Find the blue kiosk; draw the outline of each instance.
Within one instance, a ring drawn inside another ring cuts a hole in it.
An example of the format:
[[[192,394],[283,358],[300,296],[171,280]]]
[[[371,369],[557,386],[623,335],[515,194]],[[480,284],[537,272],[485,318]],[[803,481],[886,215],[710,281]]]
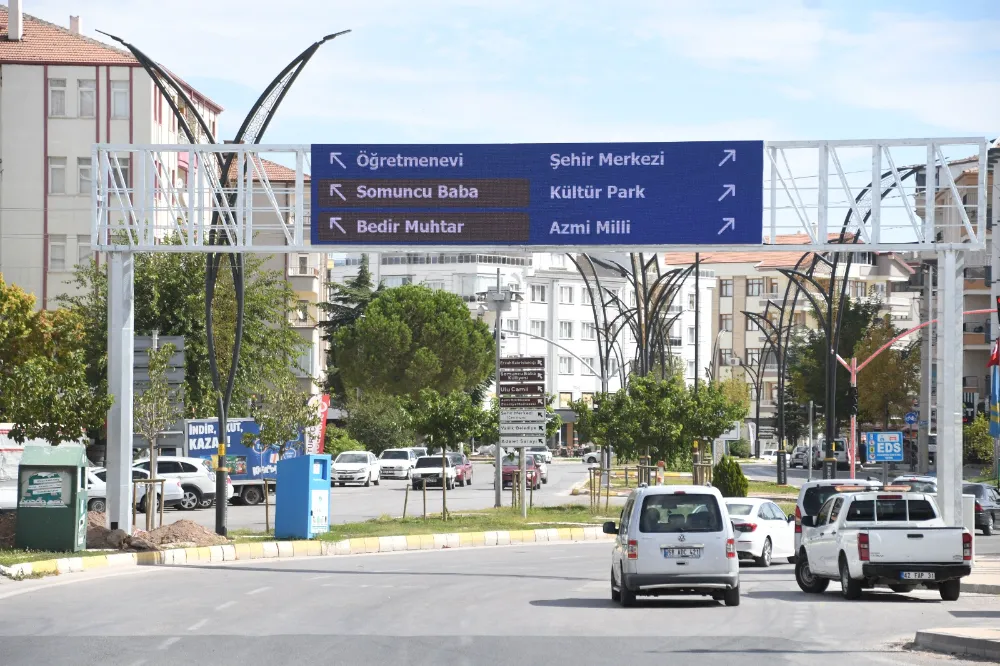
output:
[[[329,454],[303,456],[282,460],[277,464],[277,478],[275,524],[275,537],[308,539],[329,531],[330,496],[332,459]]]

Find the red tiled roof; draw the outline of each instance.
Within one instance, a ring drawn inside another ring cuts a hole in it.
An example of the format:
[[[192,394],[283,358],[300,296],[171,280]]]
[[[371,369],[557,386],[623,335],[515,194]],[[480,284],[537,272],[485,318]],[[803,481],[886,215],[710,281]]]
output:
[[[702,264],[749,263],[754,264],[757,270],[788,267],[794,267],[804,253],[798,251],[780,252],[767,252],[755,253],[751,251],[738,252],[734,251],[721,251],[719,252],[702,252],[700,259]],[[694,253],[678,252],[664,254],[664,262],[670,265],[686,265],[694,262]],[[777,245],[809,244],[811,240],[806,233],[781,235],[776,237]],[[827,240],[834,243],[840,239],[840,232],[830,232]],[[863,243],[859,240],[859,245]]]
[[[137,65],[135,58],[128,52],[114,47],[94,39],[73,33],[69,30],[27,14],[23,14],[23,38],[17,42],[8,39],[8,8],[0,5],[0,63],[76,64],[91,65]]]
[[[255,157],[254,159],[257,164],[263,167],[264,173],[270,182],[294,182],[296,177],[296,171],[292,169],[266,159]],[[234,179],[236,175],[237,163],[235,159],[230,169],[230,177]],[[310,182],[310,176],[306,173],[303,180]],[[258,178],[258,172],[251,172],[255,179]]]

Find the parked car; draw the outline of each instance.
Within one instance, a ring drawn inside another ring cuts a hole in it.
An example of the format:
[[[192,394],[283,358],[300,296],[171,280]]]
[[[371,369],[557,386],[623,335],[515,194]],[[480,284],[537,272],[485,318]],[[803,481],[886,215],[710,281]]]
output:
[[[425,447],[410,447],[410,450],[413,451],[417,458],[423,457],[428,455],[428,449]]]
[[[963,485],[963,494],[971,494],[975,496],[975,528],[982,530],[985,537],[994,534],[996,523],[1000,521],[1000,495],[996,488],[983,483],[968,483]]]
[[[790,458],[789,467],[800,467],[805,470],[809,464],[809,446],[801,445],[795,448]],[[812,463],[813,469],[820,469],[822,466],[823,455],[819,447],[812,445]]]
[[[392,478],[409,479],[411,474],[412,469],[417,459],[417,456],[412,449],[387,449],[382,452],[379,458],[380,471],[379,478]]]
[[[88,481],[88,511],[105,512],[107,503],[106,477],[107,473],[106,467],[91,467],[87,469]],[[179,508],[184,496],[184,491],[179,479],[173,478],[164,480],[163,487],[163,502],[165,508]],[[147,484],[137,484],[135,488],[137,509],[141,512],[145,512],[147,488]],[[149,479],[149,472],[140,468],[132,468],[131,472],[132,480]],[[154,505],[158,510],[160,489],[156,488]]]
[[[446,455],[450,460],[456,471],[456,483],[461,486],[471,485],[473,480],[473,466],[468,457],[461,453],[455,452],[451,452]]]
[[[414,468],[411,473],[413,488],[418,489],[432,485],[442,485],[442,460],[440,456],[422,456],[417,460]],[[454,489],[456,482],[457,470],[450,458],[446,457],[444,465],[445,478],[444,482],[448,489]]]
[[[370,451],[352,451],[339,454],[333,463],[331,473],[331,485],[335,482],[344,487],[347,483],[355,483],[368,487],[372,484],[379,485],[381,472],[380,466],[377,458]]]
[[[908,486],[911,492],[920,492],[933,494],[937,494],[937,480],[934,476],[918,475],[903,475],[895,478],[890,485],[895,486]]]
[[[184,491],[184,495],[179,508],[186,510],[193,510],[207,503],[210,507],[216,496],[216,484],[215,473],[208,461],[200,458],[173,456],[158,456],[156,476],[164,478],[175,478],[179,480]],[[146,458],[135,462],[134,466],[149,471],[151,462]],[[231,492],[231,485],[226,489]]]
[[[816,516],[828,498],[848,488],[865,488],[876,489],[882,486],[881,482],[876,480],[822,479],[805,482],[801,487],[796,503],[795,518],[795,549],[797,554],[801,542],[802,526],[802,519],[807,516]]]
[[[771,463],[776,463],[778,455],[778,449],[774,448],[763,449],[760,458],[761,461]]]
[[[712,486],[643,486],[631,492],[622,512],[620,523],[608,522],[603,525],[604,533],[617,535],[612,554],[610,575],[611,599],[626,607],[634,605],[637,595],[704,594],[733,607],[740,604],[740,574],[733,526],[720,491]]]
[[[804,530],[796,562],[796,582],[803,592],[817,594],[824,592],[831,580],[839,580],[845,600],[860,599],[864,587],[885,586],[898,593],[907,593],[919,586],[938,590],[943,601],[956,601],[960,596],[961,578],[971,573],[973,537],[964,527],[949,527],[942,521],[932,494],[878,490],[840,493],[827,499],[816,516],[802,518]]]
[[[768,500],[757,498],[734,498],[726,500],[726,507],[735,530],[736,548],[739,557],[748,558],[752,557],[759,566],[768,567],[776,557],[792,562],[795,554],[794,531],[794,515],[786,516],[776,504]]]
[[[552,462],[552,458],[553,458],[551,450],[545,445],[527,446],[527,452],[536,456],[536,458],[542,458],[542,462],[547,464]]]
[[[525,460],[525,487],[540,490],[542,485],[541,474],[539,469],[536,465],[534,456],[530,455],[526,455]],[[519,459],[511,457],[504,460],[502,468],[502,483],[504,488],[511,486],[513,484],[514,472],[519,470]]]
[[[600,449],[593,451],[589,452],[583,455],[582,460],[584,463],[591,464],[597,464],[601,463],[603,451]],[[613,458],[614,452],[612,449],[611,454]]]

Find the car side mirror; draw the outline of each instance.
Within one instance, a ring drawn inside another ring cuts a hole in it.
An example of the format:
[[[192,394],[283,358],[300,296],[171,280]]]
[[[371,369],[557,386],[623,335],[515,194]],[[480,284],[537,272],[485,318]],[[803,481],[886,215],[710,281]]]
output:
[[[613,535],[617,534],[619,530],[614,521],[608,521],[603,524],[603,533],[606,534]]]
[[[792,523],[790,522],[794,522],[795,518],[796,517],[792,514],[788,514],[787,517],[787,522]]]
[[[812,528],[816,526],[816,516],[807,516],[801,517],[801,523],[803,527],[808,527]]]

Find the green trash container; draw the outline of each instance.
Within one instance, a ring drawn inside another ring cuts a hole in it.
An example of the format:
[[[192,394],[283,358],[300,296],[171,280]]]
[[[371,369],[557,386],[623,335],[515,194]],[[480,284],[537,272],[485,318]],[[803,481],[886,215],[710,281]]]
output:
[[[18,486],[17,521],[15,543],[18,548],[59,552],[76,552],[86,548],[87,508],[86,469],[88,465],[85,446],[74,443],[64,443],[58,446],[26,445],[18,470]]]

